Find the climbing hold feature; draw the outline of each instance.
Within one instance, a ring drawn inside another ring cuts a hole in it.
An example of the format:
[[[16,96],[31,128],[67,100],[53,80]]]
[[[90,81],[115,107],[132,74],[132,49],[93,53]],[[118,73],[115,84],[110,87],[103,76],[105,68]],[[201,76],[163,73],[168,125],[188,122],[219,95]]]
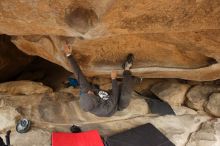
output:
[[[97,23],[98,19],[98,17],[94,10],[90,9],[87,9],[82,7],[78,7],[78,8],[71,10],[66,15],[66,21],[70,27],[71,27],[77,31],[81,33],[85,33]]]

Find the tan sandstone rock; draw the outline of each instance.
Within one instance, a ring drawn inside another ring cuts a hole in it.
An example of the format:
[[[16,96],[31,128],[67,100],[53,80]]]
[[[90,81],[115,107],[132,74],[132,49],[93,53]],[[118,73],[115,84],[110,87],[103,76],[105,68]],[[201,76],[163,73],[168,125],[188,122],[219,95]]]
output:
[[[178,78],[190,80],[203,81],[220,79],[220,0],[214,0],[128,0],[60,0],[56,1],[42,0],[0,0],[0,34],[5,34],[14,36],[11,40],[17,47],[28,55],[39,56],[63,67],[69,71],[72,71],[71,67],[63,53],[63,45],[67,39],[73,50],[73,54],[86,76],[105,76],[110,75],[111,70],[117,70],[120,75],[122,74],[121,64],[125,56],[129,53],[133,53],[135,57],[132,73],[137,76],[149,78]],[[61,127],[66,130],[74,123],[79,124],[85,130],[94,129],[98,128],[103,135],[107,135],[119,132],[145,123],[150,122],[158,128],[177,146],[184,146],[189,139],[191,134],[200,128],[199,126],[210,118],[206,116],[199,116],[192,110],[184,109],[180,109],[177,116],[149,117],[148,112],[148,107],[143,98],[137,97],[132,98],[131,103],[127,109],[116,113],[112,118],[99,118],[89,113],[85,113],[80,109],[77,95],[78,91],[74,91],[74,96],[70,93],[70,89],[64,93],[50,93],[51,89],[46,88],[39,84],[35,85],[23,83],[28,86],[19,86],[20,84],[9,84],[13,88],[7,87],[5,83],[2,92],[26,95],[0,95],[0,106],[4,108],[6,106],[12,106],[21,114],[32,120],[37,126],[45,128],[54,128]],[[38,146],[50,145],[50,134],[44,130],[34,129],[25,135],[12,134],[12,145],[24,146],[32,144]],[[163,98],[172,104],[178,105],[182,104],[188,85],[173,84],[169,90],[172,95],[164,91]],[[8,76],[10,77],[15,75],[21,64],[28,64],[26,58],[21,58],[13,62],[5,57],[0,55],[0,69],[4,69],[4,65],[10,62],[7,66],[11,67],[12,70],[1,75],[3,79]],[[197,103],[197,99],[192,98],[192,104],[195,103],[194,109],[200,109],[207,100],[199,97]],[[202,136],[190,142],[203,141]],[[202,93],[195,92],[199,96],[204,97]],[[205,90],[203,94],[213,93]],[[108,88],[110,84],[105,84],[104,87]],[[212,141],[213,135],[211,131],[210,136]],[[6,48],[6,53],[10,49]],[[207,140],[205,144],[210,144]],[[15,53],[15,57],[19,56]],[[177,93],[178,90],[182,91]]]
[[[88,40],[75,39],[72,45],[74,57],[81,66],[87,76],[102,75],[109,75],[112,69],[118,70],[119,73],[122,74],[121,65],[125,56],[129,53],[133,53],[136,59],[132,71],[135,75],[150,78],[178,78],[202,81],[207,80],[212,80],[220,78],[219,74],[218,53],[218,43],[212,43],[208,44],[207,42],[216,42],[220,35],[220,31],[217,30],[213,31],[209,30],[209,31],[176,33],[159,34],[134,34]],[[17,37],[12,40],[19,49],[30,55],[37,55],[52,62],[60,65],[70,71],[72,71],[67,61],[62,52],[63,44],[64,42],[59,37],[49,36],[42,36],[36,40],[31,40],[24,37]],[[198,42],[196,39],[198,38],[202,40]],[[199,46],[200,50],[195,46]],[[172,49],[165,49],[170,48]]]
[[[176,115],[194,115],[198,114],[196,111],[190,108],[183,106],[171,106]]]
[[[16,146],[50,146],[51,144],[51,133],[47,131],[40,129],[32,128],[29,132],[22,134],[15,132],[17,131],[12,131],[10,138],[11,142],[11,145]],[[3,137],[4,137],[4,135],[0,135]]]
[[[68,91],[62,91],[54,93],[39,94],[27,95],[0,95],[1,107],[6,107],[10,105],[18,111],[22,116],[32,120],[33,125],[33,129],[24,135],[19,134],[13,131],[11,137],[13,145],[18,146],[25,146],[31,142],[37,146],[43,145],[48,146],[50,145],[50,133],[47,132],[46,129],[50,131],[62,131],[69,132],[69,127],[73,124],[79,125],[84,131],[94,129],[98,129],[102,135],[110,135],[144,124],[149,122],[153,124],[177,146],[184,146],[187,141],[191,133],[195,131],[199,128],[200,124],[210,119],[210,117],[202,115],[198,115],[195,111],[182,107],[175,108],[175,113],[177,110],[177,116],[157,116],[148,114],[148,107],[144,99],[134,94],[133,95],[131,102],[128,108],[122,111],[116,113],[111,117],[97,117],[92,114],[82,111],[79,105],[78,97],[74,97],[71,93],[73,89],[72,90],[68,89]],[[8,128],[4,126],[6,124],[2,124],[3,128]],[[75,96],[77,91],[77,90],[73,92]]]
[[[26,118],[31,119],[34,123],[39,124],[45,123],[44,124],[45,127],[49,127],[57,125],[66,125],[70,126],[74,123],[80,125],[90,123],[100,123],[108,121],[120,120],[132,118],[148,114],[149,108],[148,110],[148,105],[143,98],[135,94],[133,95],[130,103],[128,107],[121,111],[116,112],[113,116],[109,117],[98,117],[88,112],[83,111],[80,107],[79,102],[79,97],[76,96],[80,93],[73,95],[66,91],[67,92],[61,91],[63,92],[41,94],[25,95],[0,95],[0,101],[2,102],[2,106],[12,106],[16,108],[18,112],[25,116]]]
[[[209,95],[209,99],[207,105],[205,107],[206,111],[211,114],[217,117],[220,117],[220,93],[213,93],[210,97]]]
[[[0,3],[0,33],[11,35],[15,35],[12,42],[21,50],[30,55],[36,55],[62,66],[68,70],[72,71],[67,61],[62,52],[62,44],[66,37],[73,37],[71,42],[74,56],[85,72],[88,76],[106,75],[110,73],[113,68],[122,73],[121,64],[124,57],[129,53],[133,53],[136,57],[133,72],[136,75],[149,78],[180,78],[200,81],[220,79],[219,49],[220,29],[220,15],[219,11],[220,4],[219,0],[211,0],[188,1],[170,0],[166,1],[142,0],[119,0],[121,1],[109,0],[102,1],[96,0],[75,0],[47,1],[43,0],[26,2],[22,1],[2,0]]]
[[[189,91],[186,96],[187,96],[187,98],[186,103],[188,107],[198,110],[203,110],[203,108],[204,104],[208,101],[208,97],[214,92],[218,92],[220,89],[218,86],[214,85],[195,85],[197,86],[192,87]]]
[[[152,92],[156,95],[162,100],[170,104],[171,105],[178,105],[176,106],[183,104],[183,103],[185,99],[185,95],[187,91],[190,86],[187,84],[177,83],[179,82],[173,81],[162,81],[164,82],[160,82],[154,85],[153,86],[151,89]]]
[[[215,0],[211,1],[207,0],[199,1],[187,1],[169,0],[165,1],[161,0],[157,1],[149,0],[151,1],[141,0],[131,0],[128,2],[125,0],[118,1],[110,0],[103,1],[95,0],[65,0],[49,2],[43,0],[26,2],[17,0],[16,1],[6,0],[2,0],[0,4],[1,15],[0,24],[0,32],[13,35],[26,35],[35,34],[46,35],[50,34],[54,35],[71,36],[78,35],[86,31],[90,30],[87,35],[91,37],[97,36],[101,33],[113,35],[130,33],[157,32],[155,33],[162,32],[177,31],[182,32],[199,30],[204,29],[219,29],[219,1]],[[71,22],[71,18],[79,21],[77,22]],[[81,13],[81,16],[76,14]],[[99,19],[98,23],[95,22]]]
[[[154,125],[157,128],[170,140],[177,146],[185,146],[185,145],[188,140],[188,138],[192,132],[196,131],[199,128],[200,124],[210,119],[210,118],[206,116],[192,115],[183,115],[181,116],[163,116],[155,117],[147,116],[134,118],[125,120],[113,121],[106,122],[102,123],[94,123],[83,126],[82,125],[83,129],[88,130],[95,129],[99,129],[99,132],[103,135],[110,135],[118,133],[143,124],[150,123]]]
[[[0,131],[6,130],[10,130],[11,126],[12,127],[14,128],[16,124],[16,122],[17,118],[21,115],[15,110],[15,108],[7,106],[8,107],[0,107]]]
[[[218,119],[214,120],[213,120],[202,123],[201,127],[195,132],[194,131],[190,137],[189,141],[187,142],[186,146],[216,146],[220,145],[220,120]]]
[[[1,93],[16,94],[20,94],[27,95],[36,94],[47,93],[52,92],[52,89],[49,87],[43,85],[42,83],[29,81],[10,81],[12,82],[8,82],[2,83],[0,85],[0,91]]]

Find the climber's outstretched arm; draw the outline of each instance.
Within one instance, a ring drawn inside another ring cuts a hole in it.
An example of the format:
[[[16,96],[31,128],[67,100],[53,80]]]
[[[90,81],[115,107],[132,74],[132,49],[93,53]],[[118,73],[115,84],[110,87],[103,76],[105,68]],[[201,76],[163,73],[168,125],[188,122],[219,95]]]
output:
[[[72,54],[71,55],[72,51],[71,48],[67,45],[69,44],[65,44],[64,47],[64,52],[68,59],[70,63],[75,76],[77,79],[79,83],[80,87],[80,91],[83,93],[90,93],[91,95],[92,90],[90,89],[92,89],[90,84],[87,80],[79,66],[75,60]]]

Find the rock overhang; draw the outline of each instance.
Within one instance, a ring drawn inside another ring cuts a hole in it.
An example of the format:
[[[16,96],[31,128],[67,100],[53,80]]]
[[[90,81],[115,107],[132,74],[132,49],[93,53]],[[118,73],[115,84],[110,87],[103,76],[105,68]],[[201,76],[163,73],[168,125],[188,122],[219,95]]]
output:
[[[64,0],[57,2],[50,2],[39,0],[39,1],[23,3],[22,1],[1,1],[0,32],[10,35],[14,35],[12,42],[21,50],[30,55],[36,55],[62,66],[71,72],[71,68],[62,52],[62,49],[65,37],[74,39],[71,43],[73,49],[73,53],[82,68],[88,76],[101,75],[108,75],[113,68],[121,72],[120,65],[123,57],[128,53],[134,53],[136,60],[133,71],[135,75],[148,78],[180,78],[184,79],[202,81],[220,79],[219,53],[220,43],[220,12],[219,14],[220,3],[218,0],[210,1],[206,0],[200,1],[160,1],[132,0],[128,2],[124,0],[120,1],[109,0],[100,2],[100,1],[83,0],[77,1]]]

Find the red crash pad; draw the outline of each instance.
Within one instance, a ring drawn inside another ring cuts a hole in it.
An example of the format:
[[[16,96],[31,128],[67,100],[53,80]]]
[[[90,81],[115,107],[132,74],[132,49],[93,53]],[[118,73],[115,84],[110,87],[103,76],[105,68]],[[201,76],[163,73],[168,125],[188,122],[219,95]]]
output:
[[[97,130],[92,130],[90,131],[78,133],[70,133],[56,132],[52,133],[52,146],[104,146],[104,145],[99,134]]]

